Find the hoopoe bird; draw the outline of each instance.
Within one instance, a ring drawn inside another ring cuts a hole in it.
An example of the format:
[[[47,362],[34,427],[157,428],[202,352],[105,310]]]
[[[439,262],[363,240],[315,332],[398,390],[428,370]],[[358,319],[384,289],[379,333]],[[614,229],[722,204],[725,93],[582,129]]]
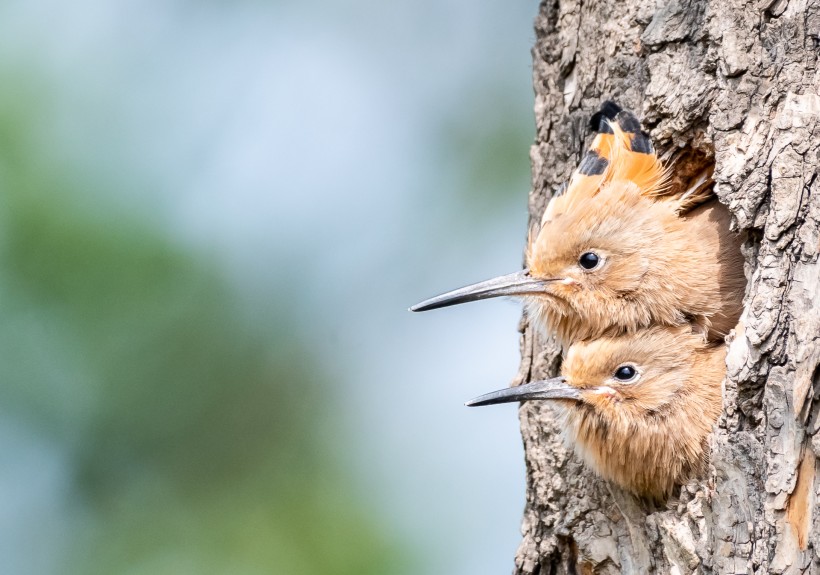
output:
[[[607,101],[591,121],[598,133],[564,191],[552,198],[544,212],[539,232],[531,235],[526,258],[526,269],[439,295],[409,308],[413,311],[424,311],[472,301],[503,296],[522,297],[534,322],[555,335],[564,348],[575,341],[622,333],[632,333],[653,325],[675,326],[691,323],[707,341],[721,341],[739,320],[746,283],[738,235],[730,231],[730,213],[712,194],[711,178],[706,176],[686,190],[671,191],[669,175],[634,115]]]
[[[567,442],[586,465],[602,477],[645,499],[662,502],[671,495],[675,487],[702,474],[708,463],[709,448],[707,439],[721,412],[721,385],[725,370],[726,345],[721,343],[707,343],[688,326],[654,327],[627,334],[574,343],[567,349],[560,377],[530,383],[487,394],[467,402],[468,407],[529,400],[550,401],[560,412]]]

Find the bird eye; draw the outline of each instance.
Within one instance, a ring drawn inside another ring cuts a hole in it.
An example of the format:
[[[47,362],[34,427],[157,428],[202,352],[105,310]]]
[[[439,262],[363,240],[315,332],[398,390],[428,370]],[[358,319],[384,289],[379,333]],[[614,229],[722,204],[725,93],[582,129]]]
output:
[[[617,368],[614,374],[614,378],[618,381],[624,383],[630,383],[636,381],[639,375],[637,370],[634,366],[630,365],[622,365]]]
[[[597,268],[601,263],[602,259],[594,252],[585,252],[580,256],[579,260],[579,264],[583,269],[590,270]]]

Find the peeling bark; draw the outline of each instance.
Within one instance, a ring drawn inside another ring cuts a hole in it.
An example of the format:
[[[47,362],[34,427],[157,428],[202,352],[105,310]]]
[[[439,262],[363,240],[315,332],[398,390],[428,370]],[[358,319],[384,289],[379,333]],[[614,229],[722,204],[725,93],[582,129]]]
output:
[[[722,416],[713,436],[710,475],[686,486],[665,508],[651,508],[622,490],[595,477],[561,444],[560,433],[549,406],[536,402],[524,403],[520,412],[529,481],[516,574],[627,573],[820,573],[820,514],[818,509],[820,437],[820,186],[817,176],[820,159],[820,4],[815,0],[622,0],[544,0],[536,21],[536,43],[533,51],[537,136],[532,150],[533,188],[530,198],[530,222],[538,222],[547,201],[570,176],[591,137],[586,124],[603,99],[611,98],[638,114],[660,152],[670,158],[682,150],[715,162],[716,193],[734,214],[736,226],[749,237],[744,247],[748,284],[743,318],[730,339]],[[556,374],[561,361],[555,342],[531,329],[524,317],[522,324],[522,363],[517,383]]]

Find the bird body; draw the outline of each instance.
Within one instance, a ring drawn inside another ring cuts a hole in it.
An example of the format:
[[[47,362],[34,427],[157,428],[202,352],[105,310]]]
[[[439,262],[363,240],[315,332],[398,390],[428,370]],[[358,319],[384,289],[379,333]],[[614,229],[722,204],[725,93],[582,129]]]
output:
[[[673,327],[655,327],[628,334],[577,342],[568,349],[562,367],[562,377],[527,384],[484,395],[466,404],[473,406],[528,400],[550,400],[560,412],[567,442],[587,465],[599,475],[646,499],[663,502],[676,486],[702,474],[708,462],[708,437],[721,412],[721,385],[725,370],[726,345],[706,342],[686,326]]]

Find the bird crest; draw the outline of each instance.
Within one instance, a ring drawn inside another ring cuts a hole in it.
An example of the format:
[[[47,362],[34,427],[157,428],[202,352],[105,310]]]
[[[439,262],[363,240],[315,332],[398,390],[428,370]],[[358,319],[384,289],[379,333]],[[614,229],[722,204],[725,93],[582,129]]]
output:
[[[641,130],[641,124],[632,112],[622,109],[613,102],[607,100],[590,120],[590,127],[597,133],[585,155],[566,186],[562,188],[548,205],[541,223],[549,221],[578,202],[595,197],[603,189],[611,185],[623,184],[639,192],[641,196],[657,201],[674,201],[674,211],[681,215],[712,198],[711,173],[706,174],[686,190],[681,190],[670,185],[670,167],[664,165],[656,153],[649,136]]]

